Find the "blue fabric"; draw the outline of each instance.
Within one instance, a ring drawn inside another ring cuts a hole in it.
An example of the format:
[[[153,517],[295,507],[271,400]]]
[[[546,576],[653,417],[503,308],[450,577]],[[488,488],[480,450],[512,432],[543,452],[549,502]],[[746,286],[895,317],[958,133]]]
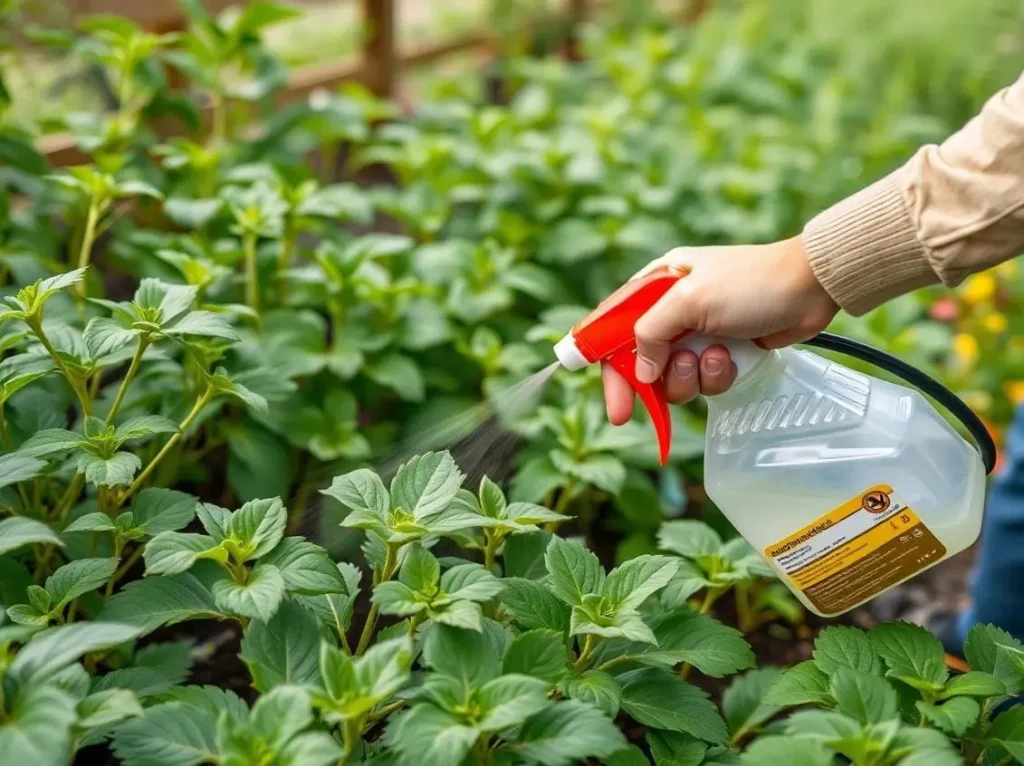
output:
[[[992,623],[1024,641],[1024,407],[1017,410],[1007,438],[1003,468],[989,488],[979,554],[970,581],[971,607],[960,615],[958,640],[962,642],[972,624]]]

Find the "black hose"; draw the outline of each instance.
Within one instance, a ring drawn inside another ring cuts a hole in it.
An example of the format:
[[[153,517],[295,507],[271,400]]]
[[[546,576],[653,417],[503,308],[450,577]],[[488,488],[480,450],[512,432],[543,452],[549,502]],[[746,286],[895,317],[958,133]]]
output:
[[[843,354],[867,362],[891,373],[920,390],[938,402],[960,421],[972,437],[980,454],[987,474],[991,473],[995,467],[997,452],[992,436],[980,418],[952,391],[920,370],[881,350],[855,340],[830,333],[820,333],[803,344]]]

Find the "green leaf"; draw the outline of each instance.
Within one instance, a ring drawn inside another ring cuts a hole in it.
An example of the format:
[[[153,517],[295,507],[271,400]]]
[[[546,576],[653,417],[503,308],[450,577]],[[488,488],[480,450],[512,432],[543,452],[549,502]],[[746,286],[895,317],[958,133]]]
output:
[[[466,726],[453,714],[429,704],[417,705],[407,712],[392,719],[388,727],[386,736],[388,743],[406,758],[426,766],[448,766],[461,763],[470,751],[480,732],[476,727]]]
[[[45,524],[39,521],[22,517],[13,517],[0,520],[0,554],[9,552],[31,543],[53,544],[63,547],[63,543],[58,535]]]
[[[570,608],[554,597],[546,588],[534,581],[520,578],[508,578],[503,580],[504,588],[499,596],[501,603],[515,618],[517,623],[524,629],[547,628],[563,634],[568,631],[570,620]]]
[[[498,519],[506,518],[506,514],[507,504],[504,493],[499,486],[492,481],[488,477],[484,476],[481,481],[479,492],[480,509],[483,514],[491,518]]]
[[[972,669],[989,673],[1004,683],[1008,694],[1017,694],[1024,690],[1024,674],[1015,665],[1005,651],[1000,650],[1000,646],[1024,649],[1023,645],[1008,633],[992,625],[975,625],[969,632],[964,647],[965,656]]]
[[[648,597],[662,588],[672,579],[679,567],[679,560],[664,556],[642,555],[626,562],[615,569],[609,574],[601,592],[604,597],[609,600],[614,608],[631,609],[639,607]]]
[[[77,707],[78,719],[76,723],[76,728],[82,731],[108,726],[143,714],[143,709],[134,693],[126,689],[110,689],[93,693],[79,702]]]
[[[882,677],[866,672],[845,667],[836,669],[831,675],[830,691],[837,704],[838,710],[863,724],[878,723],[898,717],[898,700],[896,690]]]
[[[705,692],[686,682],[669,670],[658,668],[646,668],[628,672],[618,678],[622,686],[622,709],[639,722],[655,728],[687,733],[706,741],[724,744],[728,739],[725,723]]]
[[[705,762],[705,756],[709,749],[706,743],[689,735],[677,732],[667,731],[648,731],[646,737],[656,766],[699,766]]]
[[[256,620],[252,622],[243,635],[240,657],[249,668],[253,678],[253,687],[264,693],[281,684],[300,684],[313,683],[319,674],[318,665],[321,630],[315,615],[307,609],[293,601],[285,599],[269,621]]]
[[[872,629],[869,635],[874,650],[885,662],[889,669],[888,675],[903,679],[912,678],[923,682],[931,688],[938,690],[944,686],[948,677],[942,645],[929,631],[916,625],[904,622],[892,622],[879,625]]]
[[[179,702],[165,702],[146,709],[142,716],[130,720],[115,728],[112,746],[117,757],[126,763],[142,766],[192,766],[217,760],[216,733],[217,717],[209,711]]]
[[[466,563],[450,567],[440,578],[440,588],[452,598],[456,599],[483,602],[489,601],[503,590],[502,582],[479,564],[473,563]]]
[[[883,667],[873,647],[873,642],[865,632],[856,628],[844,626],[830,626],[821,631],[814,644],[813,657],[818,668],[826,674],[831,674],[839,668],[851,668],[859,671],[881,674]]]
[[[212,595],[200,581],[190,574],[180,574],[173,576],[149,577],[131,582],[107,601],[98,616],[100,620],[123,623],[138,628],[141,634],[146,634],[164,625],[171,625],[193,619],[220,619],[227,617],[216,606]]]
[[[377,384],[394,390],[403,400],[417,402],[423,401],[425,394],[425,382],[421,371],[414,361],[408,357],[395,353],[391,353],[364,368],[364,373]]]
[[[996,717],[987,733],[987,738],[989,742],[1003,747],[1018,761],[1024,762],[1024,707],[1016,706],[1007,710]]]
[[[613,676],[602,671],[594,670],[588,670],[578,676],[570,676],[564,679],[560,685],[561,689],[566,696],[592,705],[600,710],[611,719],[615,718],[620,708],[622,693],[619,685]]]
[[[165,531],[157,535],[146,544],[144,555],[147,575],[160,574],[180,574],[191,568],[197,560],[210,559],[225,562],[228,554],[212,537],[206,535]]]
[[[262,30],[270,26],[299,17],[303,14],[300,10],[287,4],[275,2],[268,0],[257,0],[246,5],[237,19],[232,30],[237,38],[259,34]]]
[[[163,328],[163,334],[172,337],[188,336],[217,338],[231,342],[237,342],[239,337],[237,332],[222,315],[206,311],[191,311],[183,315],[171,325]]]
[[[542,238],[538,252],[538,257],[542,262],[560,264],[572,264],[592,259],[604,252],[608,244],[607,239],[591,221],[571,217],[560,222]]]
[[[540,628],[532,630],[528,630],[515,636],[508,646],[502,662],[502,674],[514,673],[528,675],[543,679],[551,684],[557,683],[567,669],[568,657],[563,633],[549,629]]]
[[[143,530],[145,534],[153,536],[166,531],[175,531],[186,527],[195,517],[197,499],[192,495],[174,490],[158,488],[146,488],[139,492],[133,502],[131,509],[135,525]]]
[[[743,766],[763,766],[767,764],[785,764],[789,766],[831,766],[835,758],[820,743],[781,736],[760,737],[751,744],[742,757]]]
[[[45,586],[52,600],[52,609],[60,610],[73,600],[86,593],[105,585],[116,570],[120,562],[119,558],[86,558],[72,561],[56,570],[46,581]]]
[[[546,681],[526,675],[508,674],[488,682],[478,689],[476,698],[484,713],[476,725],[484,732],[496,732],[521,723],[531,716],[546,708],[550,704],[547,695],[549,685]]]
[[[438,586],[440,575],[440,566],[437,559],[425,548],[418,543],[413,543],[408,548],[399,576],[399,581],[413,591],[418,591],[433,594]]]
[[[279,570],[288,592],[312,596],[328,594],[348,594],[348,589],[345,579],[325,549],[300,537],[286,537],[272,551],[261,558],[261,565],[273,565]]]
[[[620,750],[613,754],[606,760],[607,766],[650,766],[650,762],[642,750],[636,745],[628,745],[626,749]]]
[[[418,521],[446,510],[456,497],[463,478],[449,452],[429,452],[414,458],[401,466],[392,482],[390,495],[394,509],[413,515]]]
[[[91,453],[81,453],[78,459],[77,468],[85,475],[86,481],[90,484],[98,487],[107,486],[127,486],[131,483],[136,473],[141,467],[141,460],[136,454],[125,452],[117,452],[109,460]]]
[[[85,654],[125,643],[138,637],[141,633],[138,628],[125,624],[95,621],[56,627],[37,633],[19,652],[9,667],[8,677],[19,685],[40,684],[46,682],[69,664]]]
[[[245,560],[250,560],[264,555],[274,549],[282,539],[287,521],[287,512],[280,498],[254,500],[246,503],[230,517],[228,532],[230,537],[253,548]]]
[[[547,588],[557,597],[571,606],[582,604],[586,595],[600,593],[605,581],[605,573],[596,556],[578,543],[552,537],[545,553],[545,562],[548,573]]]
[[[954,747],[947,736],[940,732],[929,728],[914,728],[904,726],[897,730],[889,745],[889,752],[898,759],[899,766],[962,766],[963,759],[958,749]]]
[[[381,642],[370,648],[362,657],[355,660],[355,670],[357,682],[360,689],[369,691],[379,701],[384,701],[390,698],[408,683],[414,655],[412,640],[406,636],[402,636]]]
[[[692,665],[706,675],[713,677],[722,677],[755,665],[754,653],[740,632],[692,609],[683,608],[656,620],[651,626],[658,645],[638,656],[639,661],[645,662],[672,665],[684,662]]]
[[[82,435],[62,429],[46,429],[36,433],[23,443],[17,452],[21,455],[31,457],[44,457],[75,449],[87,444],[87,440]]]
[[[973,670],[953,677],[949,680],[939,698],[946,699],[962,696],[973,697],[990,697],[1001,696],[1006,693],[1005,684],[993,675],[980,671]]]
[[[132,419],[117,427],[115,433],[116,438],[121,441],[128,441],[142,438],[154,434],[173,433],[178,431],[178,427],[173,421],[161,416],[150,415]]]
[[[83,334],[83,339],[92,357],[96,359],[112,354],[129,345],[135,343],[140,333],[139,329],[124,326],[119,319],[111,317],[95,317],[88,322]]]
[[[552,766],[563,766],[590,758],[603,759],[624,748],[627,742],[617,727],[596,708],[578,701],[563,701],[530,718],[518,731],[509,747],[527,761]]]
[[[782,671],[776,668],[765,668],[752,670],[736,678],[722,695],[722,710],[734,742],[757,730],[768,720],[778,713],[780,708],[764,703],[767,692],[781,677]]]
[[[46,462],[20,453],[11,453],[0,456],[0,488],[11,486],[20,482],[29,480],[39,476],[46,467]],[[2,527],[0,529],[0,546],[4,545],[2,540],[3,534]]]
[[[322,494],[332,497],[353,511],[359,511],[384,519],[390,508],[390,496],[379,476],[368,469],[360,469],[334,478],[329,489],[322,490]]]
[[[97,512],[86,514],[76,519],[64,529],[65,533],[82,532],[101,532],[114,531],[118,529],[113,520],[108,514]]]
[[[586,484],[592,485],[613,495],[619,495],[626,478],[626,466],[619,458],[609,454],[594,454],[582,460],[575,459],[569,453],[559,449],[550,451],[549,456],[556,469],[563,473],[576,478]]]
[[[705,523],[693,520],[678,520],[663,523],[658,533],[658,540],[659,548],[670,551],[690,559],[694,559],[719,553],[722,545],[721,537]]]
[[[981,708],[977,702],[969,697],[955,697],[939,705],[933,705],[920,700],[916,701],[916,706],[921,715],[935,726],[951,736],[959,737],[978,720]]]
[[[212,592],[217,608],[228,613],[241,615],[263,621],[269,621],[276,612],[285,595],[285,582],[277,566],[261,563],[251,571],[246,583],[238,583],[228,577],[213,583]]]
[[[435,623],[429,627],[423,649],[423,659],[426,665],[438,673],[460,681],[467,688],[485,683],[498,675],[504,647],[496,645],[494,634],[489,630],[477,632]]]
[[[608,638],[620,638],[647,644],[656,644],[656,639],[650,628],[639,613],[634,610],[620,610],[611,615],[601,613],[601,597],[591,595],[586,598],[584,606],[573,607],[570,622],[570,635],[594,634]]]
[[[373,589],[372,602],[377,605],[383,614],[409,615],[425,611],[429,605],[425,600],[418,599],[416,592],[403,583],[391,581],[381,583]]]
[[[780,707],[788,707],[806,704],[816,704],[825,705],[830,704],[829,677],[812,661],[805,661],[785,670],[780,678],[774,683],[765,696],[765,703]]]
[[[13,699],[11,706],[0,726],[0,750],[6,763],[37,764],[44,766],[70,763],[71,727],[76,718],[75,701],[70,695],[56,686],[39,684],[27,687]]]

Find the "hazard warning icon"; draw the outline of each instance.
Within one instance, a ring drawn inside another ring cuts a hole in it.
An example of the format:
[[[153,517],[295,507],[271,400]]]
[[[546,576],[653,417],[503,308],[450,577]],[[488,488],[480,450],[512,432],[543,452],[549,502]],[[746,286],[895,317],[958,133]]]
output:
[[[879,514],[887,510],[891,504],[891,500],[889,494],[880,490],[875,490],[865,494],[862,499],[862,507],[867,511],[874,514]]]

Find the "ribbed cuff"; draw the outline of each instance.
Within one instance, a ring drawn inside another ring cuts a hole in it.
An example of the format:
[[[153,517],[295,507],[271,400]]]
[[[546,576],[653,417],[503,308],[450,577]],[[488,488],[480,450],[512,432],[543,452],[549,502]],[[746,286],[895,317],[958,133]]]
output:
[[[816,216],[804,228],[802,240],[815,276],[830,295],[844,310],[853,315],[860,315],[897,296],[939,281],[916,234],[901,193],[897,171]]]

